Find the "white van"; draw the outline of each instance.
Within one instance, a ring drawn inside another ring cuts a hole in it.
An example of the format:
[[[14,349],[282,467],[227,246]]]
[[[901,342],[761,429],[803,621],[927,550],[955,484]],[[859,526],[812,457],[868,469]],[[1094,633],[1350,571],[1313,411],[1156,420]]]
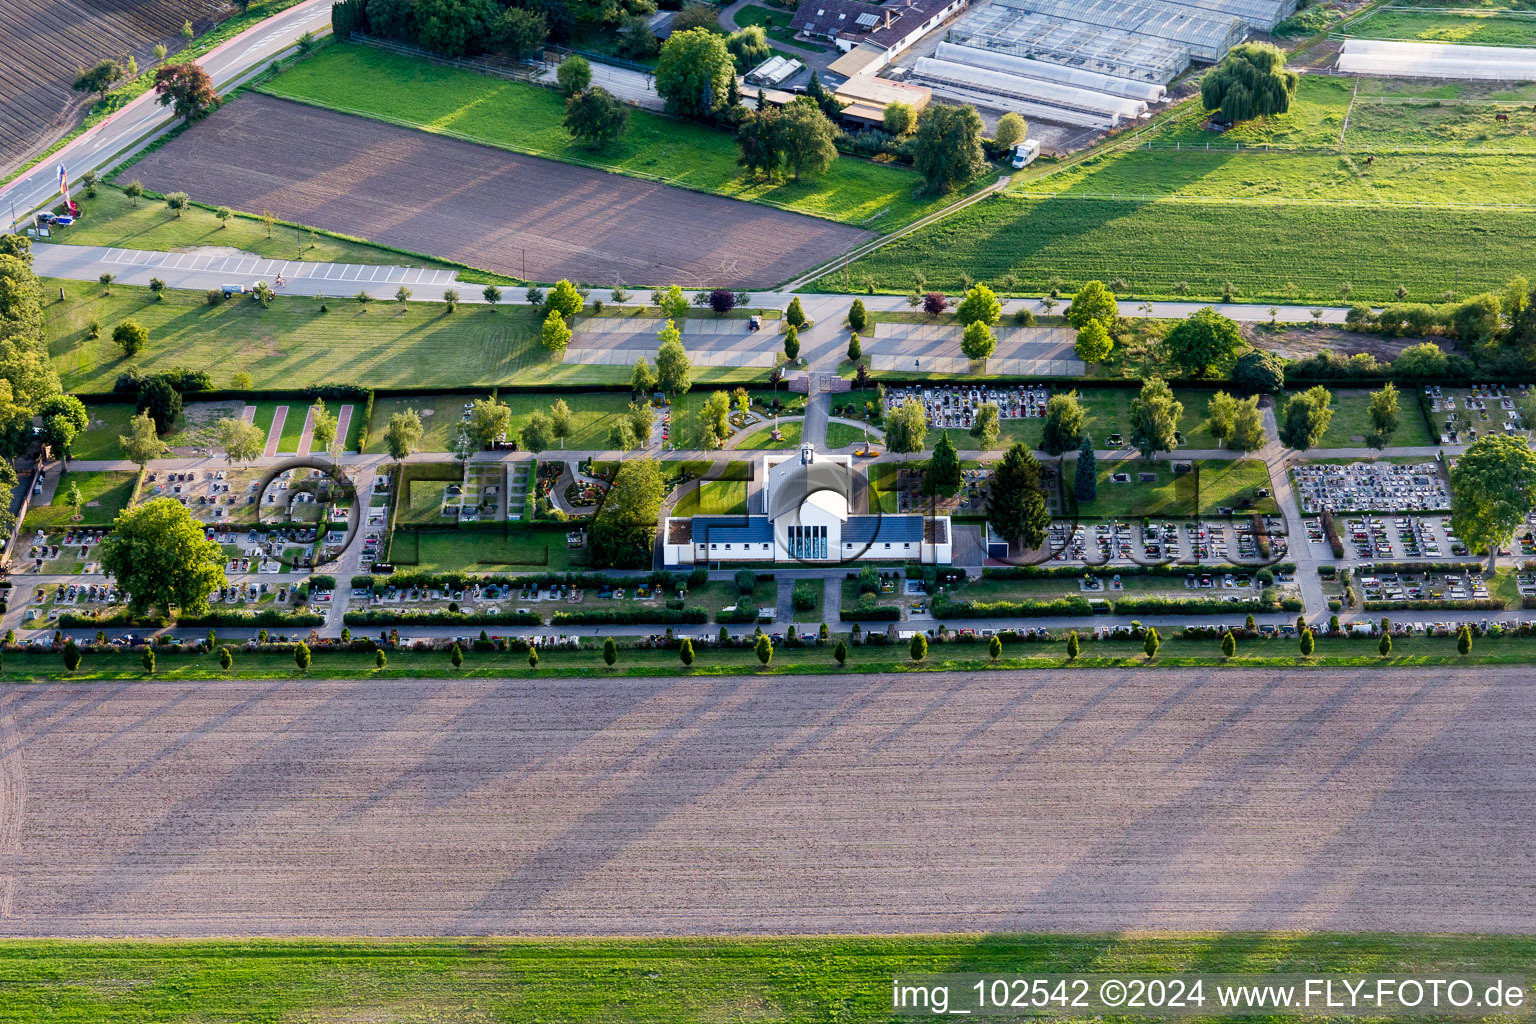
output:
[[[1039,155],[1040,146],[1037,140],[1028,139],[1018,144],[1015,148],[1012,160],[1012,168],[1016,170],[1024,168]]]

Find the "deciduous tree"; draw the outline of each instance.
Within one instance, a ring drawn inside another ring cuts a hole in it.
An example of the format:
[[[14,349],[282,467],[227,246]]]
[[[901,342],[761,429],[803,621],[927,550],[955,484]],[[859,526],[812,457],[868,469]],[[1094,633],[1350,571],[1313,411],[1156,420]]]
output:
[[[1233,47],[1219,66],[1203,78],[1201,84],[1202,104],[1207,111],[1219,111],[1225,120],[1236,123],[1259,117],[1285,113],[1295,95],[1299,79],[1297,73],[1286,69],[1286,55],[1275,45],[1251,42]]]
[[[1209,370],[1223,365],[1234,356],[1244,344],[1239,328],[1235,322],[1208,307],[1198,311],[1174,326],[1163,339],[1162,348],[1165,355],[1177,366],[1197,377],[1205,376]]]
[[[1183,404],[1174,399],[1172,392],[1162,378],[1154,376],[1146,381],[1137,397],[1132,400],[1130,412],[1131,426],[1131,442],[1144,458],[1151,458],[1156,452],[1171,451],[1177,445],[1176,432],[1183,410]]]
[[[1002,314],[1002,304],[993,291],[986,284],[978,283],[969,288],[955,309],[955,320],[965,327],[975,323],[982,323],[990,327],[999,322]]]
[[[695,28],[673,33],[663,45],[657,62],[654,81],[657,93],[663,97],[670,112],[686,117],[701,119],[711,117],[725,109],[735,73],[735,63],[722,37],[706,28]]]
[[[1006,149],[1012,149],[1027,138],[1027,125],[1022,116],[1015,112],[1008,112],[999,119],[994,135],[994,141],[997,146]]]
[[[547,315],[541,327],[540,340],[543,347],[548,351],[557,355],[564,352],[572,336],[572,332],[561,313],[557,310],[551,310]]]
[[[1293,394],[1286,403],[1279,427],[1280,440],[1287,446],[1300,450],[1305,450],[1318,445],[1332,420],[1331,395],[1323,386],[1316,386],[1298,394]]]
[[[1457,461],[1450,471],[1452,531],[1473,551],[1487,551],[1489,558],[1489,574],[1494,571],[1499,546],[1508,543],[1536,504],[1536,457],[1525,438],[1499,434],[1490,434],[1476,440]]]
[[[930,189],[940,192],[947,192],[972,180],[985,171],[987,163],[982,143],[985,125],[975,108],[969,105],[958,107],[933,102],[919,116],[913,147],[914,166],[923,176]]]
[[[1089,364],[1099,363],[1107,358],[1113,349],[1113,341],[1104,324],[1098,320],[1089,320],[1078,330],[1074,351],[1078,358]]]
[[[113,331],[113,341],[122,351],[126,358],[131,358],[143,349],[148,340],[148,330],[136,321],[131,319],[126,319],[117,325]]]
[[[419,447],[423,434],[423,426],[418,413],[413,409],[408,409],[391,416],[386,429],[386,445],[389,457],[399,464]]]
[[[1075,391],[1053,393],[1046,403],[1041,449],[1052,456],[1058,456],[1077,447],[1082,438],[1086,415]]]
[[[214,588],[225,585],[223,551],[219,545],[205,538],[204,524],[198,522],[180,502],[163,496],[121,512],[98,549],[103,570],[115,579],[133,613],[140,616],[157,606],[168,614],[174,607],[189,614],[200,614],[207,609],[207,598]]]
[[[1000,434],[1000,410],[995,402],[984,402],[976,408],[969,434],[977,440],[977,448],[984,450],[991,450],[995,448]]]
[[[811,98],[802,96],[793,100],[784,107],[777,121],[780,148],[786,166],[791,170],[794,180],[799,181],[803,177],[824,173],[838,156],[834,141],[838,129]]]
[[[669,319],[659,335],[659,345],[656,364],[659,390],[672,397],[687,393],[691,385],[692,365],[683,346],[680,333]]]
[[[194,62],[164,65],[156,69],[153,86],[161,106],[171,106],[174,115],[189,124],[210,112],[219,102],[211,79],[203,69]]]
[[[583,142],[594,151],[604,149],[618,139],[627,128],[630,112],[629,108],[600,86],[593,86],[568,98],[563,124],[573,137]]]
[[[249,462],[261,456],[265,450],[266,433],[253,423],[232,417],[217,420],[214,430],[218,446],[224,449],[227,462],[231,464],[238,462]],[[156,445],[161,443],[155,437]],[[149,428],[153,430],[152,420]]]
[[[961,348],[964,355],[972,361],[981,361],[990,357],[996,351],[996,338],[988,325],[981,321],[975,321],[966,326],[962,334]]]
[[[1093,280],[1085,283],[1074,296],[1065,314],[1070,325],[1080,330],[1091,321],[1099,322],[1107,331],[1118,316],[1118,306],[1114,293],[1099,281]]]
[[[1367,433],[1367,441],[1372,448],[1382,449],[1388,446],[1400,423],[1397,389],[1389,381],[1382,389],[1371,394],[1368,411],[1372,424],[1371,428]]]
[[[651,565],[651,542],[658,520],[665,487],[659,467],[653,458],[635,458],[621,464],[603,501],[593,518],[591,532],[593,565],[604,567],[635,568]]]
[[[892,409],[885,417],[886,438],[888,450],[893,453],[908,453],[921,451],[924,446],[928,425],[925,409],[920,402],[908,399]]]

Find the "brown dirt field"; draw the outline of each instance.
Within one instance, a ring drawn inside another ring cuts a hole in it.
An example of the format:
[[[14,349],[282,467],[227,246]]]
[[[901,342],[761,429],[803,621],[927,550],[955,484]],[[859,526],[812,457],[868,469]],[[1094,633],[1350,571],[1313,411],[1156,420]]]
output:
[[[1536,825],[1536,693],[1526,669],[1459,671],[1092,671],[862,677],[63,684],[9,687],[0,698],[0,930],[15,936],[870,932],[1171,929],[1307,929],[1528,932],[1536,866],[1527,847]]]
[[[867,232],[811,217],[481,146],[252,93],[229,105],[134,166],[131,174],[156,191],[183,190],[199,201],[255,212],[270,208],[283,218],[537,282],[566,278],[598,284],[770,287],[873,236]]]
[[[133,55],[142,70],[151,67],[153,44],[163,42],[174,52],[183,44],[179,34],[184,20],[191,20],[199,33],[213,26],[216,14],[227,13],[228,5],[217,0],[48,0],[48,2],[0,3],[0,38],[9,44],[0,49],[0,172],[8,171],[64,134],[97,97],[73,92],[71,87],[80,67],[90,67],[103,58]]]

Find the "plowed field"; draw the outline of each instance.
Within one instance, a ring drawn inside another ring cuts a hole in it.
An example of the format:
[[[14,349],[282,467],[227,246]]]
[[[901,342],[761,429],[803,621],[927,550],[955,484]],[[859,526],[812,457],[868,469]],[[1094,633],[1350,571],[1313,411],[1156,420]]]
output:
[[[615,283],[771,287],[871,237],[870,233],[801,215],[508,152],[260,95],[248,95],[228,105],[133,167],[130,176],[159,191],[185,190],[196,200],[253,212],[271,209],[283,218],[539,282],[567,277],[607,287]]]
[[[80,67],[90,67],[102,59],[133,55],[142,69],[150,66],[155,42],[176,43],[184,21],[191,20],[198,32],[209,28],[216,14],[229,8],[223,0],[33,0],[0,4],[0,65],[0,171],[8,169],[54,140],[95,96],[76,93],[70,89]]]
[[[1192,929],[1303,929],[1528,932],[1536,863],[1528,854],[1536,818],[1536,692],[1525,669],[1472,671],[1089,671],[943,675],[585,680],[158,683],[12,686],[0,694],[0,929],[14,935],[865,932]]]

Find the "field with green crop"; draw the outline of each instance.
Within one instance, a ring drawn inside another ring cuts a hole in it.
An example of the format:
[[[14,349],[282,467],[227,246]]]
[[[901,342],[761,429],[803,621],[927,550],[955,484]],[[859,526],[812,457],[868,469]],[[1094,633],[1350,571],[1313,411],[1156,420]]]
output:
[[[1344,34],[1360,38],[1503,46],[1529,47],[1536,43],[1536,14],[1480,10],[1476,14],[1385,8],[1349,23]]]
[[[1536,209],[1507,212],[1309,205],[1268,205],[1253,202],[1105,201],[1067,197],[1044,200],[1002,195],[988,198],[855,261],[850,274],[855,282],[871,281],[878,290],[901,293],[910,290],[914,268],[926,274],[928,286],[954,292],[965,288],[962,273],[994,284],[1010,273],[1023,293],[1042,293],[1059,277],[1068,293],[1087,280],[1125,278],[1139,297],[1220,297],[1229,282],[1238,298],[1250,301],[1338,301],[1340,284],[1351,282],[1356,300],[1390,302],[1401,284],[1413,300],[1432,301],[1455,287],[1463,295],[1501,287],[1512,277],[1528,273],[1536,246]],[[816,290],[842,291],[843,274],[820,278]]]
[[[1181,108],[1137,148],[1099,153],[1067,166],[1019,175],[1007,194],[982,201],[856,261],[847,273],[821,279],[815,287],[830,291],[871,283],[881,291],[909,291],[914,269],[926,275],[929,287],[963,289],[962,273],[994,284],[1010,274],[1025,292],[1041,292],[1054,277],[1071,288],[1085,280],[1122,278],[1144,297],[1220,297],[1228,291],[1252,301],[1337,301],[1341,283],[1350,282],[1355,299],[1390,302],[1400,284],[1419,302],[1501,286],[1512,276],[1526,273],[1536,230],[1536,182],[1526,168],[1536,148],[1536,86],[1492,83],[1430,83],[1303,76],[1290,112],[1241,124],[1224,133],[1207,130],[1197,103]]]
[[[859,1024],[891,1021],[891,977],[924,972],[1333,973],[1427,976],[1524,971],[1536,949],[1530,937],[1502,936],[1223,933],[1148,937],[1019,935],[691,939],[491,939],[164,941],[8,941],[0,946],[0,963],[11,982],[0,991],[0,1020],[83,1024],[101,1021],[216,1024],[252,1021],[621,1021],[633,1024],[732,1021]]]
[[[350,112],[510,150],[768,204],[875,230],[893,229],[951,201],[953,197],[917,197],[920,176],[909,169],[845,157],[837,160],[826,174],[800,181],[758,182],[744,175],[737,165],[738,149],[731,134],[638,109],[632,110],[625,136],[601,153],[574,142],[563,127],[564,103],[554,90],[449,68],[363,46],[339,44],[327,47],[260,87],[271,95]]]

